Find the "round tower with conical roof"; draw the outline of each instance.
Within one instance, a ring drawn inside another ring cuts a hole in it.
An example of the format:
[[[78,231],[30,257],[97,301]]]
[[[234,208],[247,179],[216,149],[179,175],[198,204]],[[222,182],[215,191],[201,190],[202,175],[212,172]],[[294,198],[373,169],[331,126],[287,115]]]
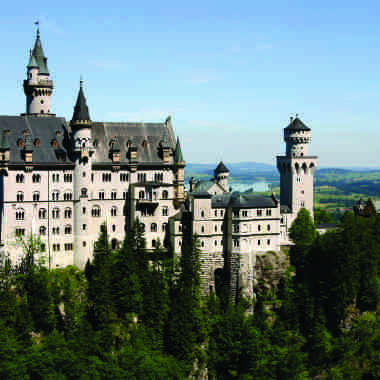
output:
[[[280,203],[283,210],[288,210],[286,211],[293,216],[289,218],[289,226],[294,219],[301,208],[306,208],[313,216],[313,188],[314,174],[317,164],[318,156],[312,156],[308,154],[308,146],[311,141],[311,129],[302,122],[297,115],[296,118],[290,118],[290,124],[284,130],[284,140],[286,144],[286,156],[277,156],[277,167],[280,173]]]
[[[228,169],[223,162],[222,160],[218,165],[214,171],[214,178],[217,183],[223,188],[225,192],[228,192],[229,171]]]
[[[26,96],[26,115],[39,116],[56,116],[50,112],[50,100],[53,90],[53,81],[49,79],[49,71],[47,65],[47,59],[44,54],[41,42],[39,29],[38,28],[34,47],[31,51],[28,65],[27,66],[27,79],[24,80],[24,92]]]
[[[90,232],[91,222],[90,205],[89,198],[92,186],[91,179],[91,157],[94,151],[92,141],[92,123],[83,89],[83,82],[81,79],[80,87],[72,119],[70,123],[72,134],[72,146],[75,165],[73,178],[74,192],[74,264],[83,270],[88,259],[91,259],[92,246]]]

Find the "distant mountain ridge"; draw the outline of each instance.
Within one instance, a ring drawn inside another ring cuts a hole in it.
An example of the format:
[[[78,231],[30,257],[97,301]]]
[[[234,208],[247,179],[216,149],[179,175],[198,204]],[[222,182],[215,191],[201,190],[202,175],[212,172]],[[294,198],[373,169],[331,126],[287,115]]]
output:
[[[269,164],[254,162],[247,162],[229,163],[225,162],[226,167],[230,170],[231,175],[235,175],[252,173],[258,173],[263,172],[267,173],[269,172],[273,172],[277,170],[275,166]],[[197,163],[186,163],[186,173],[195,173],[213,175],[216,167],[217,163],[208,164],[208,163],[203,164]]]

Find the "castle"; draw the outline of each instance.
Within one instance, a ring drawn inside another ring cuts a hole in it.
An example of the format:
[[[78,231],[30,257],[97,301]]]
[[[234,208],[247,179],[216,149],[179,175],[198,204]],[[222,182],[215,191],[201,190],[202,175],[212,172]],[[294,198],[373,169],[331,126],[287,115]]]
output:
[[[180,254],[185,230],[200,236],[201,264],[204,287],[213,291],[215,287],[215,278],[228,260],[231,269],[233,286],[248,288],[253,280],[253,268],[256,255],[280,249],[281,245],[289,244],[287,232],[299,209],[304,207],[313,213],[313,177],[318,157],[307,155],[311,130],[296,116],[284,130],[286,154],[277,158],[277,166],[281,176],[281,188],[280,199],[255,195],[233,194],[228,189],[229,170],[222,162],[216,167],[214,177],[209,181],[190,181],[190,189],[186,193],[184,183],[184,160],[179,139],[175,137],[170,116],[163,122],[152,123],[114,122],[96,122],[91,120],[81,80],[73,115],[69,122],[51,112],[50,99],[54,86],[50,76],[38,29],[35,44],[30,56],[24,87],[26,98],[26,112],[18,116],[0,116],[0,232],[1,252],[16,262],[24,253],[18,242],[32,233],[41,237],[41,250],[49,267],[54,268],[73,264],[82,269],[92,256],[102,222],[106,223],[113,249],[116,249],[137,218],[144,229],[148,249],[155,249],[159,241],[171,246],[176,254]]]

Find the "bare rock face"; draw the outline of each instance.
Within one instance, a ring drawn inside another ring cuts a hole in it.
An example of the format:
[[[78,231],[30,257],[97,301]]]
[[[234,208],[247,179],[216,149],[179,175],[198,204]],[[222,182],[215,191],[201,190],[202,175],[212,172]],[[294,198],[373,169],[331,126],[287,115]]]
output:
[[[270,289],[277,289],[280,279],[283,277],[284,273],[289,265],[289,260],[288,256],[281,251],[279,252],[269,251],[264,254],[256,255],[256,260],[254,274],[253,290],[256,295],[267,293]]]

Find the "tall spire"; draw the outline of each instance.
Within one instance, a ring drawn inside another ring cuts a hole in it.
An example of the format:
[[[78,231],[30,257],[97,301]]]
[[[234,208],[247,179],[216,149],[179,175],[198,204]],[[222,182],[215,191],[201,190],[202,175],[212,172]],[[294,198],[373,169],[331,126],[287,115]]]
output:
[[[73,123],[87,124],[91,122],[91,121],[88,108],[83,90],[83,81],[81,77],[80,82],[80,87],[76,103],[74,109],[72,120]]]
[[[176,163],[184,161],[181,148],[179,137],[177,137],[177,141],[175,151],[174,160]]]
[[[45,75],[49,75],[49,71],[47,65],[47,59],[44,54],[40,37],[40,33],[39,26],[38,26],[36,34],[36,38],[33,50],[32,51],[32,55],[36,61],[37,64],[40,70],[40,74]],[[39,25],[39,22],[36,22],[37,25]]]

